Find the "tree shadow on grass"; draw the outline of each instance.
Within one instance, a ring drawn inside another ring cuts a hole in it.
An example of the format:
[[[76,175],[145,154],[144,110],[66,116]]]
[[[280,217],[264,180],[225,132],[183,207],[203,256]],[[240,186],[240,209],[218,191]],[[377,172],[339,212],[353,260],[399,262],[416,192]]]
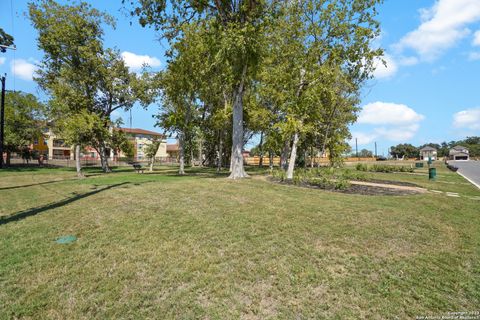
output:
[[[169,172],[163,171],[161,171],[145,172],[146,175],[153,175],[170,177],[187,178],[211,178],[215,179],[220,178],[226,178],[229,176],[229,172],[219,172],[221,173],[213,172],[207,172],[209,171],[201,172],[196,172],[198,171],[193,172],[188,170],[185,170],[185,174],[184,175],[180,175],[177,170]]]
[[[0,225],[3,225],[12,222],[21,220],[31,216],[33,216],[49,210],[59,208],[81,199],[94,195],[107,190],[131,183],[129,182],[117,183],[119,184],[110,185],[104,188],[91,191],[86,193],[75,195],[69,198],[56,202],[46,205],[22,211],[15,213],[5,217],[0,217]]]
[[[62,180],[56,180],[43,182],[34,184],[22,185],[6,187],[0,187],[0,190],[5,190],[14,189],[25,188],[29,187],[38,186],[55,183],[63,182],[71,180],[78,180],[76,179],[66,179]]]

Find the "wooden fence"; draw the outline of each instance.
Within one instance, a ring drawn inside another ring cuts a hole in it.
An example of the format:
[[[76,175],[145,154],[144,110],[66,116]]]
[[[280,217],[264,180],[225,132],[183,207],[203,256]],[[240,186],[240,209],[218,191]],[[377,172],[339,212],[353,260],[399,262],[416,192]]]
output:
[[[352,157],[350,158],[343,158],[344,162],[375,162],[377,159],[370,157],[363,157],[365,158],[359,157]],[[259,166],[260,162],[260,156],[252,156],[248,157],[244,157],[244,164],[254,166]],[[318,164],[325,165],[329,163],[329,159],[324,157],[314,157],[313,160],[314,164]],[[269,166],[270,160],[268,156],[264,156],[262,164],[264,166]],[[280,157],[273,157],[273,166],[280,166]],[[307,157],[306,162],[309,166],[312,160],[312,159]]]

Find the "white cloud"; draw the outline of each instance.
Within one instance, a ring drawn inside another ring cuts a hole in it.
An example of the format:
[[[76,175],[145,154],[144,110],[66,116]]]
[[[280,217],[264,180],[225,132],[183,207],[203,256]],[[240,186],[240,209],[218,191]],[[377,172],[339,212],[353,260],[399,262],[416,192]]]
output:
[[[358,119],[358,123],[364,124],[385,125],[402,125],[416,123],[424,119],[424,116],[417,113],[412,109],[405,105],[401,104],[382,102],[375,102],[366,105],[363,107]]]
[[[418,123],[415,124],[403,126],[394,127],[396,126],[388,127],[384,127],[374,128],[377,135],[385,139],[392,141],[404,142],[413,138],[420,127]]]
[[[158,67],[162,64],[158,58],[149,56],[147,55],[139,55],[129,52],[125,51],[121,53],[121,55],[127,66],[133,70],[140,70],[145,64],[151,67]]]
[[[472,61],[479,60],[480,60],[480,52],[470,52],[468,56],[468,59]]]
[[[475,46],[480,46],[480,30],[479,30],[475,32],[474,37],[472,44]]]
[[[399,64],[403,66],[412,66],[418,64],[419,62],[419,61],[417,57],[410,56],[412,57],[401,57],[399,60]]]
[[[423,115],[419,114],[414,110],[406,105],[393,103],[381,102],[376,102],[365,105],[359,115],[358,123],[373,126],[369,133],[365,132],[353,132],[352,137],[358,139],[358,143],[361,145],[369,144],[377,139],[382,140],[388,140],[398,142],[406,142],[414,137],[420,127],[420,122],[424,119]],[[353,144],[356,142],[354,138],[349,143]]]
[[[414,50],[425,60],[432,60],[439,56],[443,51],[452,47],[461,39],[470,34],[470,30],[466,27],[470,24],[480,20],[480,1],[476,0],[437,0],[433,7],[421,10],[422,23],[417,29],[404,36],[396,46],[400,50],[410,48]]]
[[[464,110],[454,114],[453,117],[453,126],[457,128],[461,128],[473,130],[480,130],[480,107],[476,107],[478,108],[475,108]]]
[[[396,74],[398,67],[396,63],[390,55],[386,54],[381,58],[379,58],[375,60],[374,64],[375,70],[373,74],[375,78],[380,79],[385,78],[389,78]],[[387,65],[384,64],[382,60],[384,60],[386,64]]]
[[[360,145],[366,145],[371,143],[374,142],[377,137],[377,135],[372,133],[356,132],[352,132],[352,138],[349,142],[350,145],[355,145],[355,142],[359,143],[357,144]]]
[[[5,63],[6,59],[5,57],[0,57],[0,65],[3,65]]]
[[[13,75],[19,77],[19,78],[24,80],[29,81],[33,80],[33,76],[36,70],[36,66],[26,60],[22,59],[15,59],[17,60],[12,60],[10,63],[10,68]]]

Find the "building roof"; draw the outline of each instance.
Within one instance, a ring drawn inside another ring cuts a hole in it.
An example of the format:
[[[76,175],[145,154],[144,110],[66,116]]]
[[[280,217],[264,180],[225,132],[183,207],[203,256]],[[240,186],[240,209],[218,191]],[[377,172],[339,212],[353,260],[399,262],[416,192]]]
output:
[[[437,149],[430,146],[426,146],[421,149],[420,148],[421,153],[423,151],[437,151]]]
[[[164,135],[160,133],[142,129],[138,128],[117,128],[121,131],[132,134],[140,134],[154,136],[165,138],[165,135]]]
[[[456,145],[458,146],[455,146],[451,149],[459,151],[464,150],[468,150],[467,148],[460,145]]]
[[[167,144],[166,149],[167,152],[174,152],[179,150],[179,146],[176,142],[175,144]]]

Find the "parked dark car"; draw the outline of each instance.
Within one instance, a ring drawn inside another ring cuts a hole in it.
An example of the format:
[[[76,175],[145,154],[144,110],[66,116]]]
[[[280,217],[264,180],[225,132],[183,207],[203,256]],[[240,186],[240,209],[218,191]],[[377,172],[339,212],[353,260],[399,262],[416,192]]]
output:
[[[454,165],[447,165],[447,168],[454,172],[458,171],[458,167],[452,166]]]
[[[377,156],[376,161],[385,161],[388,159],[386,157],[382,156]]]

